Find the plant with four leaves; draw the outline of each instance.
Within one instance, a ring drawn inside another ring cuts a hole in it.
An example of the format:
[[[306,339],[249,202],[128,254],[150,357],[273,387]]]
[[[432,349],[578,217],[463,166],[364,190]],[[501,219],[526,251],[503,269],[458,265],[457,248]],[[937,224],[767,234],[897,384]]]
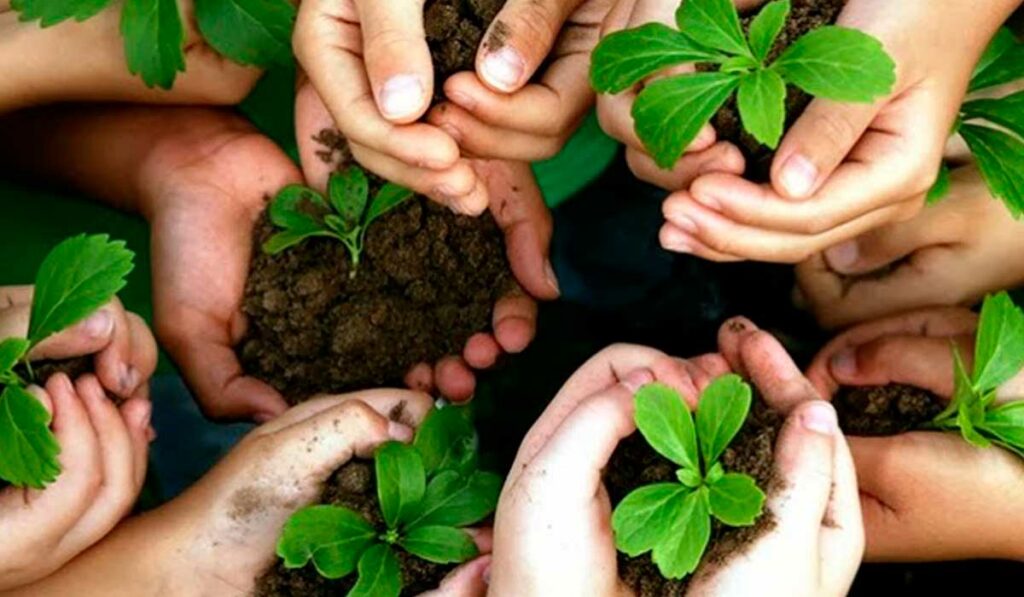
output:
[[[271,204],[269,212],[271,223],[284,229],[270,238],[263,246],[264,252],[274,255],[309,238],[317,236],[333,237],[342,242],[348,250],[353,265],[349,275],[353,278],[359,265],[368,227],[373,221],[412,197],[413,192],[392,183],[385,183],[369,202],[369,181],[363,169],[354,166],[331,176],[328,187],[329,202],[315,190],[296,184],[288,185],[278,193]]]
[[[679,483],[662,483],[641,487],[628,494],[614,509],[612,523],[617,549],[633,558],[648,552],[664,578],[679,579],[693,572],[699,564],[710,538],[712,516],[728,526],[750,526],[762,513],[765,495],[749,475],[725,472],[719,459],[745,422],[752,402],[751,388],[740,377],[730,374],[715,380],[702,393],[694,419],[678,393],[665,385],[653,384],[641,388],[635,397],[635,421],[640,432],[654,450],[680,467],[676,474]]]
[[[362,515],[346,507],[331,505],[314,505],[299,510],[286,523],[277,551],[287,569],[302,568],[311,560],[322,577],[339,580],[357,571],[358,579],[347,595],[351,597],[397,597],[402,589],[402,576],[396,550],[400,549],[424,560],[440,564],[463,563],[479,554],[472,538],[462,527],[477,523],[493,513],[503,483],[498,475],[478,470],[475,434],[463,407],[447,407],[432,412],[421,425],[411,446],[395,442],[384,443],[375,453],[375,474],[382,526],[375,526]]]
[[[609,35],[600,42],[592,56],[591,83],[599,93],[621,93],[665,68],[691,63],[715,65],[718,70],[671,76],[645,85],[631,109],[638,136],[660,167],[671,168],[700,131],[735,92],[743,127],[760,143],[776,149],[785,126],[787,82],[814,96],[842,102],[870,103],[891,93],[895,80],[895,64],[878,40],[862,32],[838,26],[823,26],[799,38],[772,61],[768,59],[790,13],[790,0],[776,0],[765,5],[752,22],[745,36],[732,0],[685,0],[676,13],[678,31],[657,22]]]
[[[981,448],[987,448],[994,444],[1008,449],[1024,459],[1024,400],[1000,405],[995,404],[997,388],[1024,369],[1024,313],[1014,303],[1006,292],[987,298],[982,307],[975,347],[973,374],[968,375],[960,352],[954,347],[954,395],[948,407],[931,422],[930,428],[945,430],[959,430],[967,442]]]
[[[132,271],[134,254],[120,241],[111,241],[107,235],[83,235],[64,240],[48,254],[37,271],[27,338],[12,337],[0,340],[0,385],[4,386],[0,399],[0,478],[15,486],[41,489],[55,480],[62,470],[57,459],[61,449],[50,427],[51,415],[26,388],[33,375],[28,359],[29,352],[45,339],[83,320],[112,299],[125,286],[127,275]],[[29,373],[26,379],[16,371],[20,365]]]

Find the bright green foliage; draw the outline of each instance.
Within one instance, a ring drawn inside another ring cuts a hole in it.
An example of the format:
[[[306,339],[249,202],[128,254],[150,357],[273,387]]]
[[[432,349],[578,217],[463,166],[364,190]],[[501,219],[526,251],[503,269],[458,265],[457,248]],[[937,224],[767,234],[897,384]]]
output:
[[[184,42],[184,30],[176,0],[125,0],[122,10],[120,27],[129,71],[133,74],[140,76],[147,86],[168,89],[172,87],[178,72],[185,71],[185,59],[182,47]]]
[[[750,526],[762,513],[765,496],[750,476],[724,472],[719,459],[745,422],[752,400],[751,388],[736,375],[727,375],[716,380],[705,389],[698,404],[696,422],[679,394],[667,386],[652,384],[640,389],[635,398],[635,418],[639,431],[654,450],[680,467],[676,474],[681,483],[662,483],[640,487],[629,494],[614,508],[612,523],[617,549],[632,557],[649,552],[662,575],[671,579],[681,578],[696,570],[709,540],[712,516],[728,526]]]
[[[375,455],[375,466],[379,504],[384,523],[377,529],[360,514],[345,507],[330,505],[315,505],[298,510],[287,522],[276,550],[287,568],[302,568],[311,561],[322,576],[336,580],[358,571],[359,578],[348,596],[396,597],[402,589],[401,573],[395,549],[401,549],[424,560],[441,564],[461,563],[476,556],[479,552],[472,538],[462,527],[477,523],[494,512],[502,484],[499,476],[476,469],[476,437],[464,408],[449,407],[432,411],[420,427],[412,445],[389,442],[379,447]],[[441,442],[450,442],[460,447],[456,450],[448,450]]]
[[[291,59],[291,34],[297,10],[288,0],[195,0],[195,14],[198,27],[204,38],[219,53],[240,64],[264,67],[272,65],[288,64]]]
[[[270,218],[273,224],[283,229],[271,237],[263,246],[264,252],[274,255],[313,236],[332,237],[340,241],[348,250],[352,265],[350,276],[355,277],[360,261],[369,225],[379,217],[412,197],[412,192],[391,183],[385,184],[369,202],[369,181],[364,171],[358,167],[354,166],[331,176],[328,187],[329,201],[314,190],[300,185],[288,185],[277,194],[270,207]]]
[[[792,84],[813,95],[837,101],[869,103],[891,93],[895,80],[895,65],[878,40],[859,31],[836,26],[823,27],[802,36],[770,63],[771,52],[790,12],[790,0],[776,0],[765,5],[752,22],[747,37],[743,33],[733,0],[686,0],[677,11],[678,32],[663,25],[651,24],[609,35],[597,46],[592,57],[591,83],[599,93],[620,93],[667,67],[690,63],[718,65],[717,71],[672,76],[645,86],[632,107],[637,134],[660,167],[670,169],[702,128],[738,89],[738,106],[744,127],[761,143],[775,149],[784,130],[786,83]]]
[[[61,449],[50,429],[51,415],[36,398],[18,385],[7,385],[0,397],[0,464],[0,477],[14,486],[41,489],[55,480],[61,471],[57,458]]]
[[[11,6],[19,15],[19,21],[29,21],[40,20],[40,27],[48,27],[70,19],[81,22],[99,13],[110,4],[112,0],[12,0]]]

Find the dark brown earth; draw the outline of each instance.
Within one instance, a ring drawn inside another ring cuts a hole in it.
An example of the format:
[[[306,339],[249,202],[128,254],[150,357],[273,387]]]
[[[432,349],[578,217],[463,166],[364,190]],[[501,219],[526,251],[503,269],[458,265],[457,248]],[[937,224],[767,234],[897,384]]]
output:
[[[428,0],[425,4],[425,29],[428,42],[434,60],[435,78],[435,102],[443,99],[443,82],[452,75],[458,72],[474,70],[476,56],[487,29],[505,3],[505,0]],[[487,42],[489,49],[499,48],[505,43],[501,26],[495,28]]]
[[[842,388],[833,399],[833,404],[837,410],[840,426],[846,434],[857,436],[892,436],[916,429],[931,420],[943,410],[945,405],[943,400],[929,391],[908,385],[893,384],[885,386]]]

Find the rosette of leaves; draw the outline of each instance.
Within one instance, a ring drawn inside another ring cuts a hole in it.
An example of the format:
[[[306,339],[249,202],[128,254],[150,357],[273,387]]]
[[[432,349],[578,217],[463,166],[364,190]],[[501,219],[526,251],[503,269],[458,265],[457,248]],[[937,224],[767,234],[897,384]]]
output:
[[[333,174],[328,183],[328,200],[315,190],[302,185],[294,184],[284,187],[275,197],[269,208],[270,222],[284,230],[273,235],[263,246],[264,253],[276,254],[311,237],[331,237],[341,241],[348,250],[352,265],[350,276],[354,277],[359,264],[368,228],[373,221],[412,197],[413,193],[409,190],[388,182],[376,192],[373,199],[369,201],[369,181],[364,171],[358,167],[353,166],[341,172]]]
[[[693,572],[699,564],[710,539],[712,516],[728,526],[751,526],[762,513],[765,495],[751,476],[724,471],[720,458],[746,420],[752,401],[751,387],[739,377],[731,374],[714,380],[701,395],[694,418],[677,392],[666,386],[655,383],[644,387],[635,395],[635,420],[640,433],[654,450],[677,465],[677,483],[662,483],[641,487],[628,494],[616,507],[611,518],[617,549],[633,558],[649,552],[660,572],[666,579],[680,579]]]
[[[37,271],[27,338],[12,337],[0,340],[0,385],[4,386],[0,399],[0,478],[14,486],[41,489],[56,480],[62,469],[57,459],[61,448],[50,428],[51,414],[26,388],[33,376],[28,357],[29,352],[43,340],[83,320],[108,302],[125,286],[127,275],[132,271],[134,254],[120,241],[111,241],[107,235],[79,235],[63,241],[48,254]],[[19,366],[28,372],[27,379],[17,372]]]
[[[194,0],[194,17],[199,31],[209,46],[225,57],[237,63],[264,68],[275,65],[287,65],[292,61],[291,36],[296,14],[295,6],[287,0]],[[171,89],[178,73],[185,71],[185,37],[182,16],[176,0],[124,0],[120,15],[120,27],[128,69],[134,75],[138,75],[147,86]],[[48,27],[71,19],[80,22],[93,17],[111,5],[114,0],[12,0],[12,8],[19,13],[21,21],[39,21],[41,27]]]
[[[944,430],[959,430],[967,442],[980,448],[986,448],[996,444],[1024,458],[1024,401],[1011,402],[1001,405],[995,404],[997,388],[1024,369],[1024,313],[1014,303],[1006,292],[985,299],[981,313],[975,348],[973,372],[969,375],[959,352],[954,346],[954,395],[948,407],[933,420],[931,427]]]
[[[895,64],[877,39],[860,31],[838,26],[823,26],[800,37],[771,62],[770,53],[790,14],[790,0],[775,0],[762,7],[745,35],[732,0],[685,0],[676,13],[677,30],[657,22],[608,35],[599,43],[592,56],[591,83],[599,93],[621,93],[666,68],[692,63],[707,64],[712,70],[666,77],[645,85],[638,95],[632,109],[637,134],[660,168],[671,168],[700,131],[735,92],[743,127],[759,142],[774,150],[783,136],[787,83],[814,96],[841,102],[869,103],[891,93],[895,80]]]
[[[314,505],[299,510],[286,523],[276,551],[288,569],[300,568],[312,561],[319,574],[327,579],[340,579],[356,572],[359,577],[347,597],[397,597],[402,589],[402,576],[396,550],[402,550],[424,560],[440,564],[462,563],[478,556],[478,550],[472,538],[463,528],[481,521],[494,512],[502,484],[499,475],[479,470],[475,434],[463,407],[449,407],[431,412],[418,430],[412,445],[390,442],[378,447],[374,457],[377,492],[383,523],[377,527],[359,513],[345,507],[333,505]]]

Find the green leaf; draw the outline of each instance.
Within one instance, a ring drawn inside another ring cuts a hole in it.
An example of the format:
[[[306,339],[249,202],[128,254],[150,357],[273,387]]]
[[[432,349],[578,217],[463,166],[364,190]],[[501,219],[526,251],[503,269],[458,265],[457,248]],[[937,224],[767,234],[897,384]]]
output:
[[[440,564],[461,563],[469,560],[477,556],[479,552],[474,541],[465,531],[448,526],[422,526],[412,530],[399,540],[399,545],[412,554],[425,560]]]
[[[762,513],[765,500],[765,495],[750,476],[736,473],[727,473],[714,482],[709,484],[709,500],[710,510],[713,515],[725,524],[735,527],[752,525]]]
[[[650,550],[667,538],[673,524],[686,510],[685,498],[694,492],[676,483],[662,483],[638,488],[627,495],[616,507],[612,516],[612,528],[614,533],[616,548],[633,558]]]
[[[476,434],[468,418],[469,410],[465,407],[449,406],[432,410],[417,430],[413,445],[420,455],[427,475],[431,476],[442,470],[454,470],[458,472],[467,472],[475,468],[477,460],[476,447]]]
[[[703,392],[697,407],[696,428],[705,467],[710,468],[718,459],[744,424],[752,402],[752,389],[736,374],[729,374],[714,380]]]
[[[704,483],[704,479],[698,471],[688,468],[681,468],[676,471],[676,476],[680,483],[686,487],[693,489],[700,487]]]
[[[384,214],[414,197],[413,191],[392,183],[386,183],[375,195],[364,220],[364,231],[371,223]]]
[[[666,78],[648,85],[638,96],[632,110],[638,135],[660,168],[669,169],[673,166],[703,127],[726,101],[739,84],[738,75],[711,72]]]
[[[896,80],[895,64],[878,40],[860,31],[836,26],[826,26],[808,33],[789,46],[771,67],[779,73],[786,82],[793,84],[814,96],[841,102],[869,103],[891,93]]]
[[[54,248],[47,256],[37,271],[28,338],[32,346],[84,319],[111,300],[126,285],[126,278],[133,268],[134,253],[127,249],[123,241],[111,241],[107,235],[95,235],[87,236],[83,234],[67,239]]]
[[[330,505],[316,505],[303,508],[294,513],[286,523],[277,546],[277,555],[283,559],[285,567],[291,569],[304,567],[311,559],[321,576],[330,579],[339,579],[355,571],[360,557],[376,539],[376,530],[363,516],[347,508]]]
[[[593,88],[599,93],[620,93],[652,75],[668,67],[693,62],[721,62],[725,56],[713,50],[699,46],[678,31],[659,23],[649,23],[636,28],[613,33],[603,38],[593,52],[590,78]]]
[[[39,20],[42,28],[54,25],[69,19],[81,22],[97,14],[110,5],[111,0],[77,0],[73,1],[61,0],[12,0],[10,5],[19,15],[19,20],[25,22]]]
[[[938,175],[935,182],[929,190],[926,196],[926,203],[929,205],[934,205],[943,199],[949,192],[951,185],[951,172],[947,162],[942,162]]]
[[[51,422],[51,415],[36,398],[21,387],[8,385],[0,396],[0,473],[0,478],[15,486],[42,489],[48,484],[54,482],[62,470],[57,458],[61,449],[49,426]]]
[[[972,88],[974,85],[974,81],[986,71],[1001,56],[1007,51],[1016,46],[1018,42],[1012,31],[1008,27],[1004,26],[999,28],[983,55],[976,66],[972,76]]]
[[[502,486],[502,479],[497,475],[477,470],[468,476],[451,470],[441,472],[431,479],[426,490],[418,517],[409,523],[408,527],[413,528],[421,526],[445,526],[460,527],[476,523],[493,513],[496,507]]]
[[[402,575],[399,562],[392,548],[385,544],[377,543],[364,552],[358,563],[358,579],[354,587],[347,593],[347,597],[398,597],[402,589]]]
[[[635,396],[635,420],[639,430],[650,446],[660,454],[682,467],[696,471],[700,471],[696,432],[691,413],[680,395],[674,389],[662,384],[654,383],[642,387]]]
[[[0,344],[0,373],[9,372],[27,353],[30,347],[30,342],[26,339],[13,337],[3,340]]]
[[[303,230],[288,230],[274,234],[263,244],[262,249],[266,254],[275,255],[311,237],[335,237],[336,235],[327,230],[319,227],[315,229]]]
[[[310,225],[319,226],[319,220],[309,212],[328,208],[327,202],[322,195],[314,190],[299,184],[291,184],[280,190],[269,205],[269,214],[271,222],[276,226],[288,229],[301,229]]]
[[[964,120],[983,119],[1010,130],[1020,137],[1024,137],[1024,91],[1019,91],[1008,96],[996,99],[981,99],[968,102],[961,109]]]
[[[973,92],[998,86],[1024,78],[1024,44],[1019,43],[1008,30],[1003,29],[993,40],[974,73],[968,91]]]
[[[995,198],[1001,199],[1014,217],[1019,219],[1024,213],[1024,144],[1019,139],[1005,132],[984,126],[965,124],[961,127],[960,132],[976,159],[976,163],[990,191]]]
[[[773,70],[758,70],[742,77],[737,94],[737,103],[744,128],[761,143],[773,149],[777,147],[782,135],[785,121],[785,109],[786,87],[782,78]]]
[[[759,69],[760,65],[755,59],[747,56],[733,56],[722,62],[719,70],[723,73],[736,74],[746,74],[753,70]]]
[[[790,0],[776,0],[765,5],[751,23],[749,29],[749,40],[755,58],[760,61],[766,60],[779,34],[783,28],[791,10]]]
[[[957,424],[965,440],[972,445],[979,448],[989,448],[992,444],[976,430],[975,422],[977,409],[972,408],[971,403],[964,402],[959,405],[957,417]]]
[[[377,450],[375,456],[375,466],[378,495],[381,511],[388,527],[394,530],[399,524],[409,521],[418,514],[420,503],[424,496],[426,484],[423,464],[419,453],[411,446],[392,441],[381,445]]]
[[[677,11],[676,16],[677,24],[681,32],[701,45],[739,55],[752,55],[741,28],[738,14],[732,0],[686,0]]]
[[[681,512],[675,519],[675,523],[670,527],[663,540],[653,550],[652,559],[663,576],[668,579],[680,579],[693,572],[698,565],[710,538],[710,517],[706,489],[702,489],[691,493],[684,498]]]
[[[1017,401],[1000,406],[986,412],[981,428],[986,432],[994,436],[1002,443],[1015,447],[1018,451],[1024,449],[1024,402]]]
[[[369,194],[369,181],[364,171],[355,165],[339,173],[332,174],[329,181],[328,192],[330,201],[334,209],[341,217],[347,226],[347,230],[353,230],[361,225]]]
[[[997,388],[1020,372],[1024,365],[1024,314],[1005,291],[993,296],[987,297],[983,304],[980,317],[975,350],[974,374],[972,378],[974,390],[979,393],[984,393]]]
[[[120,26],[128,68],[132,74],[140,76],[147,86],[171,90],[178,72],[185,72],[184,39],[183,23],[176,0],[125,0],[122,10]]]
[[[262,67],[277,65],[285,66],[291,63],[292,57],[291,40],[292,30],[296,15],[296,8],[287,0],[195,0],[195,14],[197,25],[205,40],[218,52],[237,63]]]

